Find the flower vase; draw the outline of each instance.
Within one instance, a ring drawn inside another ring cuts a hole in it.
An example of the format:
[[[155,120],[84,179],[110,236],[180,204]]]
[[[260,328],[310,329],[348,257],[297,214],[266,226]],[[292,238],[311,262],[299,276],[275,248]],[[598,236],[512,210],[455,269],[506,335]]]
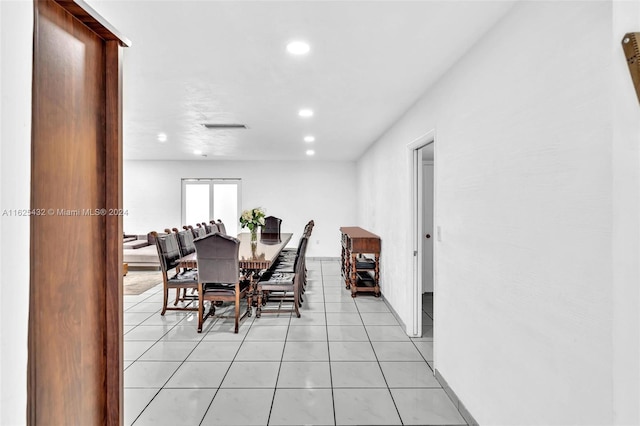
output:
[[[252,229],[251,231],[250,229],[251,239],[250,239],[252,246],[258,245],[257,244],[257,229]]]

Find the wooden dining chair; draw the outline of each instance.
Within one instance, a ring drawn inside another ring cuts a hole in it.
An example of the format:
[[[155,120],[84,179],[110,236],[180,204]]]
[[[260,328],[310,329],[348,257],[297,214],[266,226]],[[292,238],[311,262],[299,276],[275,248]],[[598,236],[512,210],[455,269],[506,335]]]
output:
[[[239,262],[239,249],[240,241],[236,238],[218,233],[214,233],[195,240],[197,262],[198,266],[198,295],[199,299],[198,322],[198,332],[202,331],[204,321],[208,318],[215,315],[215,308],[216,302],[234,302],[235,333],[238,333],[240,319],[249,314],[251,309],[250,305],[245,313],[240,318],[240,303],[242,299],[246,298],[250,285],[249,281],[240,277]],[[204,312],[205,302],[209,302],[209,310],[205,316]]]
[[[210,234],[209,233],[204,224],[205,223],[196,223],[196,227],[194,229],[192,226],[192,228],[194,232],[194,239],[202,237],[208,234]]]
[[[289,260],[293,260],[297,256],[302,238],[309,238],[315,222],[311,220],[305,225],[304,230],[299,242],[298,246],[295,248],[287,248],[283,249],[279,257],[280,260],[285,259]]]
[[[301,244],[303,239],[305,238],[309,239],[311,235],[314,224],[314,220],[310,220],[305,226],[304,230],[299,242],[297,248],[292,248],[284,249],[279,256],[276,265],[281,264],[283,265],[288,264],[288,269],[293,270],[294,263],[295,259],[299,256]],[[306,290],[307,280],[307,271],[305,263],[304,274],[302,281],[301,294]]]
[[[163,305],[161,315],[165,314],[167,310],[181,310],[196,311],[197,307],[191,306],[191,302],[198,298],[195,296],[179,298],[183,289],[195,289],[198,287],[197,272],[193,270],[180,271],[178,267],[178,260],[181,256],[176,236],[176,234],[159,235],[155,231],[150,234],[154,237],[160,261],[163,281]],[[173,307],[168,307],[168,293],[170,288],[175,288],[177,293],[176,300]],[[187,305],[180,307],[176,306],[179,299],[184,301]]]
[[[183,226],[184,231],[185,230],[189,230],[192,232],[194,240],[198,238],[202,237],[206,235],[206,229],[202,228],[201,224],[197,224],[195,228],[191,225],[187,225]]]
[[[295,266],[295,270],[291,272],[286,272],[275,270],[268,270],[263,274],[258,283],[258,303],[267,306],[267,304],[273,305],[277,303],[277,308],[273,309],[261,309],[261,313],[278,313],[283,312],[283,303],[291,303],[290,311],[294,312],[298,318],[301,316],[299,309],[301,302],[302,281],[304,274],[304,258],[308,241],[305,237],[301,244],[301,256]]]
[[[261,233],[264,234],[276,235],[280,236],[281,226],[282,220],[274,216],[268,216],[264,218],[265,224],[261,228]]]
[[[294,256],[284,255],[279,256],[277,260],[274,264],[270,269],[274,272],[287,272],[294,273],[298,262],[304,262],[305,254],[308,243],[308,238],[304,235],[300,240]]]
[[[215,224],[218,228],[218,232],[223,233],[221,234],[227,235],[226,227],[225,226],[223,222],[219,219],[218,218],[217,224],[215,220],[211,220],[210,222],[211,224]]]
[[[308,244],[308,237],[306,233],[301,238],[297,249],[293,252],[288,252],[280,255],[271,269],[275,272],[289,272],[287,273],[295,272],[298,262],[302,263],[300,277],[300,303],[303,304],[303,294],[305,293],[307,285],[306,251]]]
[[[186,230],[180,231],[176,228],[171,229],[176,235],[181,255],[183,257],[195,252],[195,248],[193,234],[190,230]],[[186,288],[181,291],[177,291],[176,298],[174,302],[174,307],[179,301],[183,301],[187,299],[187,290]],[[191,294],[194,295],[196,294],[196,289],[191,289]]]
[[[180,231],[176,228],[173,228],[173,231],[176,235],[181,255],[183,257],[195,252],[195,248],[193,234],[190,230],[186,230]]]
[[[206,233],[207,235],[210,234],[219,232],[218,226],[214,223],[211,223],[207,224],[206,222],[202,222],[202,227],[205,228]]]

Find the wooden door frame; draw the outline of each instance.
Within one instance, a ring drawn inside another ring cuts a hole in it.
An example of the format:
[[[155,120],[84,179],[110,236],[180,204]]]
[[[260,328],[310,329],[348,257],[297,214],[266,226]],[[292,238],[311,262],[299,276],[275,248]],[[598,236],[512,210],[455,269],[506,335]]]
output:
[[[123,321],[122,288],[122,216],[116,213],[122,210],[123,165],[122,160],[122,48],[132,44],[82,0],[34,0],[34,29],[32,115],[32,148],[38,136],[34,130],[38,124],[35,119],[40,99],[36,84],[36,73],[39,69],[39,48],[37,44],[39,27],[39,7],[45,7],[44,2],[57,4],[74,19],[79,21],[104,42],[104,107],[105,115],[104,128],[95,130],[104,132],[105,142],[104,162],[105,166],[105,208],[116,214],[105,214],[105,285],[95,291],[104,295],[104,326],[95,335],[104,352],[104,406],[100,415],[106,425],[120,425],[123,421],[123,352],[122,331]],[[38,352],[38,339],[50,339],[56,336],[39,336],[37,332],[39,322],[44,321],[34,314],[34,293],[40,283],[35,283],[31,272],[30,285],[30,302],[27,380],[27,423],[31,425],[42,424],[52,421],[38,406],[36,388],[46,387],[51,384],[38,379],[38,367],[33,360]],[[30,271],[37,270],[38,266],[34,253],[34,222],[32,218],[31,227]],[[38,171],[32,166],[32,188]],[[31,204],[33,209],[44,207],[35,205],[32,189]],[[55,235],[60,241],[64,241],[66,235]],[[87,294],[87,303],[91,303],[91,295]]]

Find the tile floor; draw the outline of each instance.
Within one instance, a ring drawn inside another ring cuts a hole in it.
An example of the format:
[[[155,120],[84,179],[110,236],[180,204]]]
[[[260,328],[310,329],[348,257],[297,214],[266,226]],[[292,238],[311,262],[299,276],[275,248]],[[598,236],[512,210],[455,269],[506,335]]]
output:
[[[431,299],[425,295],[424,337],[415,339],[408,338],[383,300],[365,294],[353,299],[341,283],[339,261],[308,261],[308,285],[300,319],[287,314],[265,314],[260,318],[244,318],[238,334],[233,334],[233,319],[208,320],[201,335],[195,331],[197,319],[194,313],[168,311],[164,317],[160,316],[161,285],[138,296],[124,296],[125,420],[126,425],[353,425],[462,425],[466,423],[435,379],[431,367],[433,347],[432,334]]]

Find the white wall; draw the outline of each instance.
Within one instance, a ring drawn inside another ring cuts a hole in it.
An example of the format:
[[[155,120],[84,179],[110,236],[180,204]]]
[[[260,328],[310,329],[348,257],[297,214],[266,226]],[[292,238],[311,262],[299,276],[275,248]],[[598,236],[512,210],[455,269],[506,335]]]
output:
[[[613,96],[613,141],[612,145],[613,165],[613,294],[613,350],[614,420],[617,425],[640,425],[640,294],[640,223],[640,108],[621,46],[621,41],[625,33],[640,31],[640,2],[613,2],[612,60]]]
[[[0,115],[1,119],[0,134],[0,216],[5,210],[28,209],[30,205],[30,169],[31,89],[33,15],[33,3],[28,1],[16,2],[0,1]],[[29,218],[1,215],[0,220],[0,419],[0,425],[17,425],[26,424],[27,327],[29,298]]]
[[[519,2],[497,25],[478,41],[462,59],[371,147],[358,163],[358,187],[375,187],[377,191],[359,191],[359,223],[382,237],[381,280],[384,294],[407,325],[410,321],[412,265],[411,246],[410,158],[405,145],[434,128],[436,132],[435,146],[437,194],[435,223],[442,227],[442,242],[438,243],[435,290],[435,365],[479,423],[506,425],[543,424],[547,425],[606,424],[613,423],[612,342],[612,248],[611,39],[611,2]]]
[[[152,230],[160,231],[168,227],[181,226],[181,178],[242,178],[242,208],[264,207],[267,214],[282,218],[282,232],[294,232],[290,245],[296,245],[305,225],[309,220],[314,219],[315,225],[307,254],[312,257],[340,257],[340,240],[339,227],[354,225],[356,217],[355,162],[326,162],[304,161],[300,162],[216,161],[126,161],[124,167],[124,206],[129,214],[123,218],[125,233],[144,234]]]

